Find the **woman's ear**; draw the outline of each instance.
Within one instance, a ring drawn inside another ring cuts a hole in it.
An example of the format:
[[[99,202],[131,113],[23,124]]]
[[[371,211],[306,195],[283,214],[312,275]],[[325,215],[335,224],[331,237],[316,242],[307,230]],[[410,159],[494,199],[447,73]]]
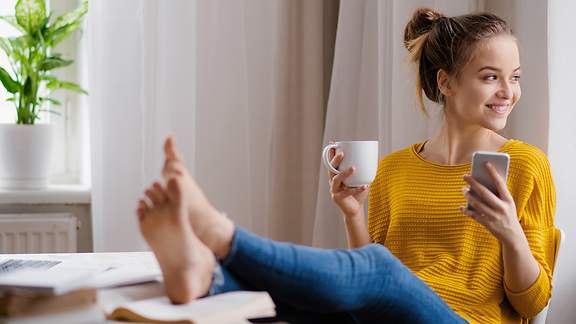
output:
[[[437,73],[437,83],[439,91],[441,92],[444,97],[448,97],[452,94],[451,79],[449,74],[445,71],[441,69],[439,69]]]

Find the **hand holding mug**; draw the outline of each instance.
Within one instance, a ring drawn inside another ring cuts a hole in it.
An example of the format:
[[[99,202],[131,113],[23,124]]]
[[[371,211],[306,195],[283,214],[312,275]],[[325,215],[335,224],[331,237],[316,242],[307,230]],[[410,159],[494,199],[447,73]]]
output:
[[[378,141],[353,141],[351,142],[341,142],[331,143],[324,148],[322,156],[323,163],[328,170],[329,174],[330,191],[332,200],[339,206],[345,216],[350,217],[357,215],[363,210],[363,205],[368,193],[368,187],[376,175],[378,159]]]

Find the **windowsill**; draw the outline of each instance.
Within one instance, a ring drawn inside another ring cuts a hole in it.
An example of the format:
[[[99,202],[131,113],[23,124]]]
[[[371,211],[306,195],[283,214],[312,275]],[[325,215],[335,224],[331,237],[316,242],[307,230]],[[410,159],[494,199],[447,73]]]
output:
[[[49,185],[48,188],[39,190],[0,190],[0,205],[15,204],[89,204],[91,201],[91,192],[90,187],[81,185]]]

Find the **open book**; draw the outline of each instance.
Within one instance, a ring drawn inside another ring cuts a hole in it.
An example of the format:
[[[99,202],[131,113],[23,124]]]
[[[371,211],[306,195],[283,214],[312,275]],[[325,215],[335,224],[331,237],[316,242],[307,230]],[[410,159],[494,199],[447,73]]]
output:
[[[275,305],[267,292],[237,291],[207,297],[196,300],[188,304],[174,305],[165,297],[160,297],[135,301],[119,305],[107,314],[108,320],[114,320],[161,323],[208,323],[212,324],[225,323],[248,323],[247,319],[275,316]]]

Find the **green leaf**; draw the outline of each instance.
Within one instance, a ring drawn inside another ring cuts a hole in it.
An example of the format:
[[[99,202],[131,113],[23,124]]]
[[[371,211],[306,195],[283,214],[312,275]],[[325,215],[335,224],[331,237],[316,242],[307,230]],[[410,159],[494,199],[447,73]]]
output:
[[[47,97],[39,97],[40,103],[49,102],[55,105],[61,105],[61,102],[55,99]]]
[[[20,26],[21,26],[30,34],[34,34],[43,24],[46,18],[46,9],[44,0],[18,0],[15,7],[15,12],[16,20]]]
[[[43,75],[39,78],[44,81],[58,81],[58,80],[55,76],[51,75]]]
[[[47,35],[47,39],[51,46],[53,47],[55,46],[68,37],[72,32],[81,27],[81,23],[74,23],[65,26],[61,28],[55,30],[49,29]]]
[[[66,81],[60,81],[54,78],[47,83],[46,86],[47,89],[53,91],[60,89],[64,89],[84,94],[88,94],[88,92],[75,83]]]
[[[10,75],[4,68],[0,67],[0,80],[7,91],[11,93],[17,93],[20,88],[20,87],[19,83],[12,79]]]
[[[83,1],[82,5],[70,12],[56,18],[54,22],[51,27],[54,31],[60,29],[69,25],[78,24],[83,16],[87,13],[88,9],[88,1]]]
[[[60,81],[60,89],[64,89],[79,93],[81,93],[87,95],[88,93],[87,91],[82,88],[77,84],[72,82],[64,81]]]
[[[31,95],[32,87],[32,81],[30,77],[26,77],[23,87],[22,96],[24,97],[28,97]]]
[[[47,71],[67,66],[73,63],[75,61],[71,60],[68,60],[62,59],[58,56],[52,56],[46,58],[39,63],[38,68],[41,71]]]
[[[54,110],[48,109],[39,109],[39,112],[48,112],[54,114],[58,116],[59,116],[63,115],[61,113]]]
[[[0,16],[0,20],[2,20],[6,22],[19,31],[23,33],[27,32],[26,31],[23,27],[19,25],[17,21],[15,16]]]
[[[33,44],[34,43],[32,39],[28,35],[25,35],[14,38],[9,38],[8,40],[10,43],[13,50],[18,50],[16,51],[24,52],[25,50],[30,48]]]
[[[7,56],[11,56],[12,50],[10,42],[7,38],[3,37],[0,37],[0,47],[4,52]]]

